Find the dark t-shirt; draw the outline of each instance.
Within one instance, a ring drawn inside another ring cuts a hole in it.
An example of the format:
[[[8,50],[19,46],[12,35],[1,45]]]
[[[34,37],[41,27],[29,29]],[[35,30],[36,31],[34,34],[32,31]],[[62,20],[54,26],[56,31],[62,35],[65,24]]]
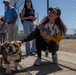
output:
[[[35,16],[35,10],[31,8],[32,9],[26,8],[25,11],[24,17],[33,16]],[[25,21],[32,21],[34,20],[28,19]]]

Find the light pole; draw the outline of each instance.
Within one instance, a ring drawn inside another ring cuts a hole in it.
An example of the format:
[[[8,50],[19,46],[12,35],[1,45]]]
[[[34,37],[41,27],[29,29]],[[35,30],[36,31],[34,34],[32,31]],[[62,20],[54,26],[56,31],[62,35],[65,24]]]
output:
[[[49,2],[49,0],[47,0],[47,14],[48,14]]]
[[[37,13],[37,25],[39,21],[39,13]]]

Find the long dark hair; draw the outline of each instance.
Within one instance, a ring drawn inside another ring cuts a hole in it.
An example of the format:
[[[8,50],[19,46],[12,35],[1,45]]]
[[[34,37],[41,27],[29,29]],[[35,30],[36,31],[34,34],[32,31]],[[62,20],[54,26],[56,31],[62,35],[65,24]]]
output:
[[[28,1],[26,0],[25,1],[24,6],[25,10],[27,7],[26,2]],[[33,10],[33,5],[31,0],[30,0],[31,2],[31,7]]]
[[[63,35],[64,34],[65,34],[67,30],[67,28],[63,22],[62,21],[60,17],[58,17],[55,21],[55,23]],[[47,15],[41,22],[40,25],[44,25],[49,22],[49,19]]]

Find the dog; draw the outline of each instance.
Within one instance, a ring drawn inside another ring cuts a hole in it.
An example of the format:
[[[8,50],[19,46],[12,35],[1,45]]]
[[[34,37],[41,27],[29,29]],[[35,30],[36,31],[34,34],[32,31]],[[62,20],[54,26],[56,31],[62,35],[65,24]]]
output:
[[[11,61],[15,62],[15,69],[18,70],[19,70],[19,62],[21,62],[22,53],[21,50],[21,42],[19,41],[14,41],[10,42],[6,42],[3,46],[2,49],[3,53],[2,51],[2,55],[4,62],[4,63],[6,67],[6,72],[7,74],[11,73],[10,66],[9,66]]]

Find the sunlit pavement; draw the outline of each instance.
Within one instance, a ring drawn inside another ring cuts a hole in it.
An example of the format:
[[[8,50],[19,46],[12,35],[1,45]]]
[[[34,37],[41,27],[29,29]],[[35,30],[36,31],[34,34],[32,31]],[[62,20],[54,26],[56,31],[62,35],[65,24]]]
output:
[[[69,53],[65,52],[60,52],[59,50],[58,54],[59,64],[58,65],[54,64],[52,64],[51,52],[50,54],[49,52],[49,57],[45,57],[45,53],[43,51],[42,54],[42,64],[39,66],[33,66],[33,64],[37,57],[36,55],[32,56],[24,57],[24,60],[23,58],[20,64],[21,66],[33,75],[76,75],[76,55],[74,54]],[[22,52],[24,56],[25,53],[24,46],[22,46]]]
[[[26,57],[26,56],[23,57],[20,63],[20,67],[19,65],[20,69],[19,71],[15,71],[13,62],[10,66],[12,71],[12,74],[9,75],[76,75],[76,55],[71,53],[63,52],[58,51],[58,55],[59,63],[58,65],[52,63],[51,53],[50,52],[48,57],[45,57],[45,53],[43,51],[42,54],[42,64],[39,66],[33,66],[33,64],[37,57],[37,55],[31,56]],[[6,75],[5,72],[5,66],[1,67],[0,68],[0,75]],[[24,46],[23,44],[21,48],[22,52],[22,55],[26,54],[25,53]]]

